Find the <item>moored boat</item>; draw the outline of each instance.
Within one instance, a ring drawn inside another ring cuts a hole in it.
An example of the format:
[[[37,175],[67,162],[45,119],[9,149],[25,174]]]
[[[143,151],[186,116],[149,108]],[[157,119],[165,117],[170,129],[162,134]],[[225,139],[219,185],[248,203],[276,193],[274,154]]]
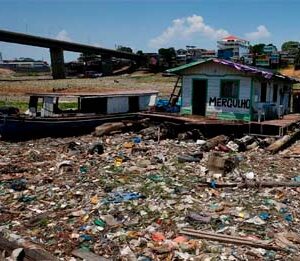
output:
[[[29,105],[26,113],[18,113],[19,110],[11,108],[0,111],[0,131],[1,139],[8,139],[19,140],[31,137],[60,136],[71,136],[83,133],[91,132],[97,126],[107,122],[134,119],[138,117],[137,112],[148,110],[150,106],[154,106],[158,92],[156,91],[136,91],[132,92],[91,93],[33,93],[29,94]],[[71,105],[71,107],[66,108],[66,105]]]

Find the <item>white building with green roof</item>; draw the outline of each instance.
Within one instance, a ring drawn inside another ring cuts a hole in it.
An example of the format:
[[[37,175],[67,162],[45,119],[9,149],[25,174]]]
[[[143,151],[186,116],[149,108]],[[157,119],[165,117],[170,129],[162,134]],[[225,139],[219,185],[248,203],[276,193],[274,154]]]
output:
[[[245,121],[270,119],[274,119],[290,112],[290,107],[291,87],[295,80],[281,74],[225,60],[217,59],[212,59],[205,61],[199,61],[168,70],[167,72],[176,74],[181,77],[182,85],[180,94],[181,98],[181,114],[200,115],[211,118],[227,120],[241,120]]]

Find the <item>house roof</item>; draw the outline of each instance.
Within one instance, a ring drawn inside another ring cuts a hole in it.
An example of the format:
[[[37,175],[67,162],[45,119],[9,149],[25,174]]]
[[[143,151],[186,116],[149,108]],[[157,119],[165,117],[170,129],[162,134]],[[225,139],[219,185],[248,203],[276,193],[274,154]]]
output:
[[[231,36],[224,37],[223,40],[239,40],[239,38],[233,35],[229,35]]]
[[[54,93],[56,92],[50,93],[27,93],[26,95],[30,96],[41,97],[64,97],[68,98],[73,97],[113,97],[120,96],[124,97],[129,96],[140,96],[147,95],[158,94],[158,91],[154,90],[134,90],[130,91],[125,91],[105,92],[81,92],[75,93],[77,92],[69,93],[64,93],[60,92]]]
[[[187,64],[174,68],[167,70],[167,72],[172,73],[178,74],[182,75],[184,70],[198,65],[211,62],[224,65],[244,73],[247,73],[251,75],[263,78],[270,80],[270,79],[275,78],[292,82],[297,83],[295,82],[300,82],[300,81],[290,77],[284,75],[277,72],[270,71],[265,69],[257,68],[259,67],[250,66],[230,61],[221,59],[209,59],[207,60],[202,60]]]

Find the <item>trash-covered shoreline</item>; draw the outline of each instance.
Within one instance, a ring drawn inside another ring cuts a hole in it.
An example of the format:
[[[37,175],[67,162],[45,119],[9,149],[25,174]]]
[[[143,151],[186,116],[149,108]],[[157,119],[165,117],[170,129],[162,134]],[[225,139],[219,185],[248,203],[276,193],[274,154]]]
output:
[[[271,154],[265,149],[275,140],[258,139],[250,136],[237,139],[222,135],[209,140],[195,130],[174,135],[170,139],[169,130],[156,125],[133,131],[115,130],[109,134],[101,132],[100,138],[94,135],[53,139],[47,138],[15,143],[0,141],[0,235],[4,238],[11,234],[40,246],[59,260],[82,260],[87,253],[111,260],[287,260],[298,257],[300,239],[299,212],[300,167],[297,155],[298,141],[291,147],[277,154]],[[192,229],[198,235],[186,233]],[[7,250],[3,255],[8,256]]]

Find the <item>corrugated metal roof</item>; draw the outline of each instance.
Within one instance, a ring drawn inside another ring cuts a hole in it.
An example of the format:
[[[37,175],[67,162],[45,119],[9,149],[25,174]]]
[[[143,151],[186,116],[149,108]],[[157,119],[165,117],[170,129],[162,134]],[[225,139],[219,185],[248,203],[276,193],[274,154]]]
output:
[[[200,64],[209,61],[207,60],[201,60],[193,62],[187,64],[181,65],[181,66],[166,70],[166,72],[171,73],[176,73],[183,70],[193,67]],[[208,59],[211,60],[213,59]]]
[[[211,62],[224,65],[239,71],[250,74],[267,79],[278,78],[282,80],[284,80],[296,83],[296,82],[300,82],[299,80],[286,76],[277,72],[274,72],[256,67],[238,63],[222,59],[207,59],[209,60],[204,60],[198,61],[180,66],[172,69],[167,70],[167,72],[172,73],[179,74],[186,69],[196,66],[200,64]]]
[[[67,93],[69,92],[64,93],[60,92],[46,93],[27,93],[25,94],[29,96],[44,97],[106,97],[127,96],[139,96],[156,94],[156,96],[159,92],[155,90],[137,90],[127,91],[123,90],[125,91],[105,92],[88,92],[90,93],[84,92],[73,92]]]

